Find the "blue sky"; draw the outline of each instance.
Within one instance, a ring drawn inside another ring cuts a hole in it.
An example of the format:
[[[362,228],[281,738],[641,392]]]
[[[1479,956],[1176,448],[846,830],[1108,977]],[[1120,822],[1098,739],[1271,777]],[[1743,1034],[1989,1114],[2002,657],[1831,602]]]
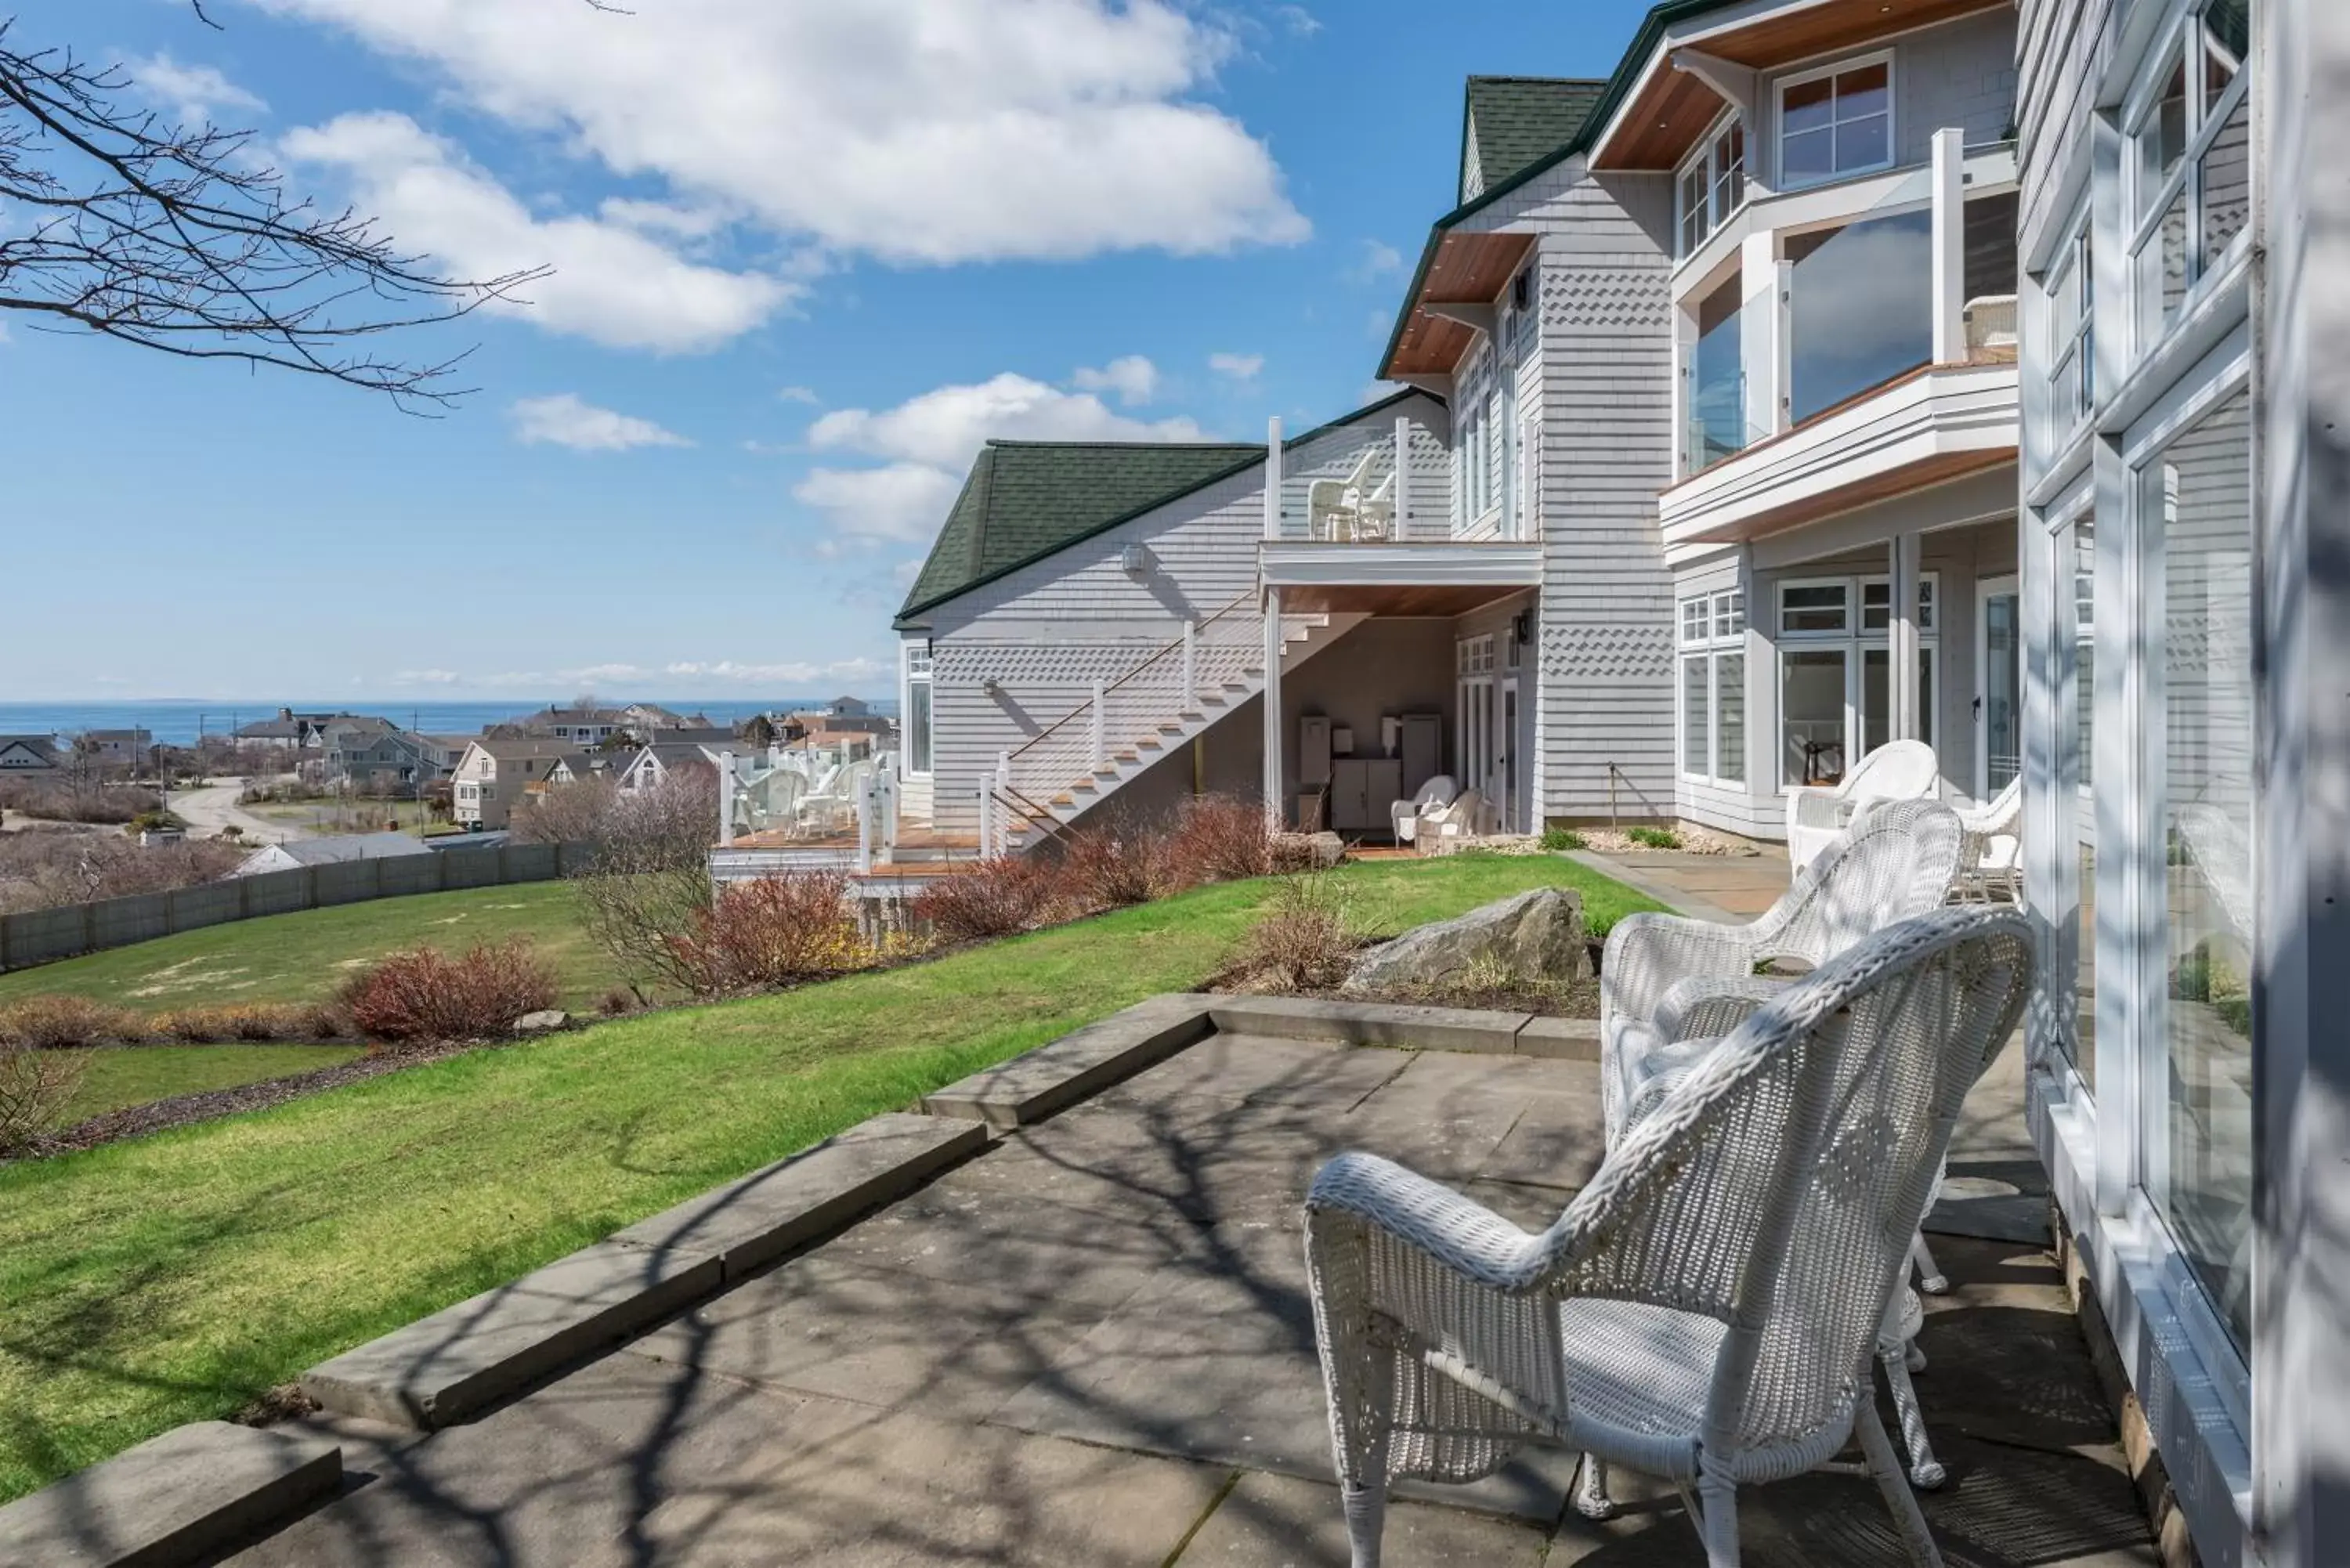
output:
[[[1605,75],[1642,14],[1631,1],[1418,4],[1127,5],[1064,0],[631,0],[633,15],[597,14],[579,0],[209,0],[216,32],[178,0],[18,0],[13,47],[56,43],[126,63],[158,105],[255,129],[298,190],[383,216],[393,235],[461,276],[553,264],[530,309],[421,332],[402,348],[420,358],[477,344],[462,380],[479,389],[446,419],[413,419],[369,395],[286,373],[192,364],[0,319],[0,579],[9,586],[0,699],[541,697],[577,690],[718,697],[889,688],[890,616],[982,435],[1260,439],[1271,413],[1301,429],[1362,400],[1412,260],[1454,191],[1462,77],[1471,72]]]

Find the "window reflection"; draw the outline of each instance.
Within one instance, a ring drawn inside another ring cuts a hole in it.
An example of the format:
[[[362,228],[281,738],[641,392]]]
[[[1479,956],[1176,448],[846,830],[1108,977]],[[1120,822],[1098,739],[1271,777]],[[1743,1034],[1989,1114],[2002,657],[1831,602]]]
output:
[[[1797,423],[1930,361],[1932,347],[1930,212],[1918,212],[1792,237],[1785,247],[1793,265],[1789,313],[1792,366],[1792,417]]]

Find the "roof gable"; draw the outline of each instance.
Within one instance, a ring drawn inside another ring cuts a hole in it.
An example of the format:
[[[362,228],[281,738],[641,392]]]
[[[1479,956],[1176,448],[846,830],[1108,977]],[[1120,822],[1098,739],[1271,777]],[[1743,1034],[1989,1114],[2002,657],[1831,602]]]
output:
[[[1463,202],[1506,181],[1573,141],[1608,88],[1606,79],[1481,76],[1469,78],[1465,94],[1462,170],[1458,200]]]

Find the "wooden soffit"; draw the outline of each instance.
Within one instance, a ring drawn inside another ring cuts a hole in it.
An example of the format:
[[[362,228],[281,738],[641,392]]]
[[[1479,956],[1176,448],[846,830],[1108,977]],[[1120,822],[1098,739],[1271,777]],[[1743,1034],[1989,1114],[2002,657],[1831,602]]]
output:
[[[1819,0],[1813,5],[1791,5],[1715,30],[1693,28],[1659,45],[1589,160],[1594,170],[1669,171],[1679,164],[1724,107],[1724,100],[1698,78],[1676,68],[1671,60],[1676,48],[1696,48],[1711,57],[1753,69],[1773,69],[1835,51],[1860,47],[1888,36],[1981,12],[2012,7],[2012,0]]]
[[[1529,234],[1448,232],[1439,240],[1435,255],[1425,272],[1384,375],[1450,375],[1473,339],[1475,330],[1464,322],[1446,317],[1430,306],[1490,305],[1503,291],[1537,242]]]

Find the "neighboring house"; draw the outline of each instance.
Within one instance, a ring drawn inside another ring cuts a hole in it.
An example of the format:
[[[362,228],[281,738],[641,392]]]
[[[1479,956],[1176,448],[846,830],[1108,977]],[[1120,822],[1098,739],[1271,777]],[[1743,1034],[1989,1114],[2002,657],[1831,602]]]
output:
[[[253,745],[283,750],[307,750],[320,745],[322,728],[335,720],[350,716],[328,711],[297,712],[288,708],[280,708],[274,718],[255,722],[238,727],[232,737],[239,745]]]
[[[386,832],[316,837],[272,845],[255,852],[230,873],[236,877],[353,861],[432,854],[432,849],[420,838],[402,833]]]
[[[453,773],[467,748],[477,737],[471,734],[418,734],[414,737],[419,742],[425,762],[431,770],[428,779],[445,779]]]
[[[534,788],[544,789],[549,774],[561,765],[568,772],[584,774],[588,762],[576,742],[545,736],[488,735],[471,740],[452,775],[452,805],[454,820],[466,827],[506,828],[514,809]]]
[[[640,748],[616,776],[619,789],[637,792],[656,787],[680,767],[698,765],[715,770],[728,748],[723,744],[662,742]],[[734,749],[739,752],[748,750],[737,742]]]
[[[54,771],[60,766],[55,737],[47,734],[0,734],[0,773],[12,774]]]
[[[655,703],[632,703],[616,707],[574,704],[546,708],[498,726],[504,732],[548,736],[571,742],[583,749],[606,743],[618,736],[643,741],[659,732],[683,729],[715,730],[705,714],[683,715]]]
[[[359,715],[338,715],[317,727],[318,758],[303,763],[304,771],[328,785],[362,792],[413,790],[422,780],[438,775],[438,765],[431,760],[432,749],[424,739],[380,718]]]
[[[75,738],[76,750],[102,764],[135,767],[149,757],[152,744],[152,734],[144,728],[129,729],[101,729],[87,731]]]

